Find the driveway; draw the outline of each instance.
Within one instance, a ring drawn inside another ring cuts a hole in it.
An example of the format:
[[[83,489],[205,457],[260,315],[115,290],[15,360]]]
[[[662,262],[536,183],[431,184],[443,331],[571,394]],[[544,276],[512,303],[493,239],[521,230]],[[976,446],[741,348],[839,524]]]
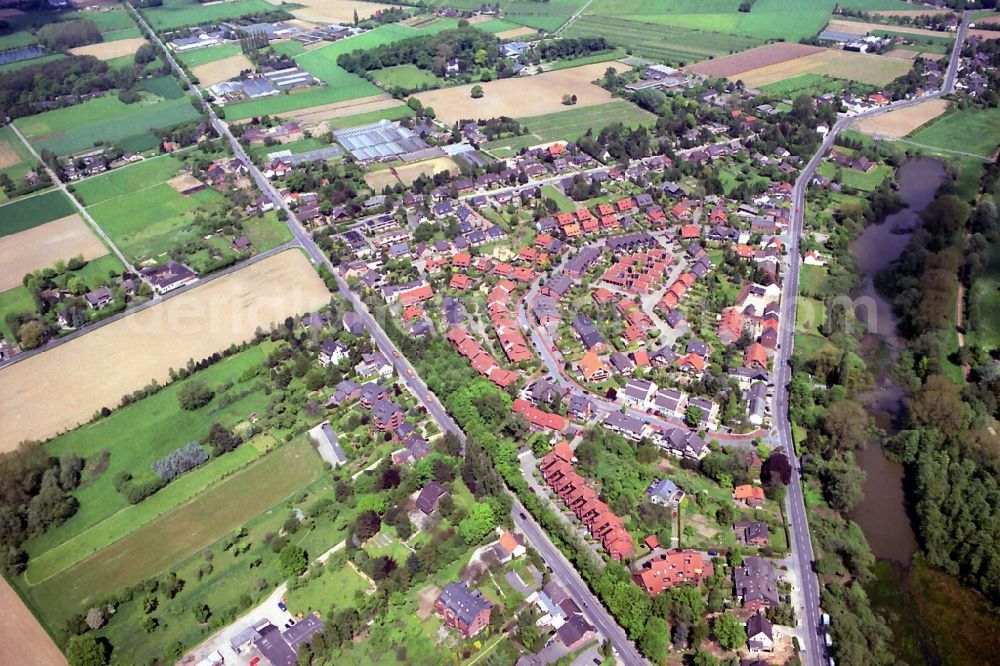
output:
[[[294,619],[290,613],[279,608],[278,604],[287,592],[287,584],[282,584],[260,604],[230,625],[211,636],[176,663],[180,665],[196,664],[213,652],[217,651],[221,653],[227,666],[237,665],[248,666],[255,650],[244,650],[242,654],[236,653],[228,642],[239,633],[251,627],[259,626],[266,621],[282,629],[288,621]]]

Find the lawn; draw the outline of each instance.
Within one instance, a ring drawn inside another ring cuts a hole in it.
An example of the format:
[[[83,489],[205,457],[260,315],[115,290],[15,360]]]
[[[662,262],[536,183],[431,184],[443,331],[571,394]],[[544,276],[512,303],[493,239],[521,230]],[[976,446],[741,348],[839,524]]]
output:
[[[35,58],[8,63],[0,66],[0,73],[6,73],[18,70],[30,66],[39,65],[44,63],[62,59],[67,57],[60,53],[52,53]]]
[[[4,125],[0,130],[0,150],[4,155],[6,166],[0,168],[0,173],[5,174],[17,183],[25,174],[35,166],[36,161],[22,141],[15,135],[12,128]],[[8,200],[5,193],[0,192],[0,202]]]
[[[827,283],[828,277],[828,269],[824,267],[803,264],[800,268],[800,279],[799,292],[806,296],[823,298],[826,294]]]
[[[253,380],[244,384],[237,381],[235,391],[249,390],[248,395],[223,408],[218,407],[218,399],[204,408],[191,412],[181,410],[176,396],[183,382],[172,384],[156,394],[113,413],[108,417],[58,436],[45,446],[54,457],[73,450],[90,465],[97,461],[104,450],[110,451],[107,469],[99,473],[86,472],[81,488],[75,492],[80,504],[78,512],[67,522],[27,542],[26,550],[34,559],[87,531],[117,513],[132,506],[113,488],[113,478],[120,471],[130,471],[137,479],[151,477],[150,464],[191,441],[201,440],[215,421],[230,428],[253,412],[262,410],[268,400],[263,392],[254,390]],[[263,362],[265,348],[256,346],[216,364],[198,374],[197,379],[215,390]],[[43,577],[35,572],[35,565],[43,565],[43,559],[30,562],[29,577],[39,580]],[[131,509],[144,509],[145,504],[158,496],[158,494]]]
[[[625,50],[620,48],[615,49],[577,58],[553,61],[545,63],[543,67],[544,71],[552,71],[570,68],[597,63],[608,62],[622,58],[626,56]]]
[[[892,167],[885,165],[877,165],[867,172],[846,168],[841,168],[842,178],[842,184],[846,187],[854,188],[861,191],[870,192],[876,189],[893,171]],[[837,171],[837,165],[827,160],[819,169],[820,174],[828,178],[833,178]]]
[[[825,309],[822,301],[807,297],[799,296],[797,300],[796,327],[796,331],[811,335],[821,335],[820,330],[825,318]]]
[[[292,232],[285,223],[279,220],[276,213],[272,211],[259,217],[255,217],[244,220],[242,224],[245,233],[250,239],[255,249],[260,252],[268,250],[292,240]]]
[[[6,341],[13,342],[17,340],[6,320],[6,316],[11,313],[33,313],[36,308],[33,297],[28,289],[22,285],[15,288],[0,292],[0,333]]]
[[[969,297],[970,309],[972,314],[967,325],[969,329],[969,339],[966,344],[981,346],[988,350],[1000,349],[1000,319],[997,315],[1000,310],[1000,242],[994,240],[989,247],[989,263],[980,275],[974,280]]]
[[[612,44],[629,50],[636,55],[660,61],[685,64],[745,50],[761,44],[760,39],[730,34],[724,34],[714,27],[709,31],[671,25],[660,25],[617,17],[584,15],[572,23],[562,34],[567,37],[590,37],[603,36]]]
[[[155,30],[160,31],[199,24],[238,18],[243,16],[277,11],[278,7],[269,3],[265,0],[230,0],[223,2],[201,4],[194,0],[164,0],[163,5],[142,10],[143,14]]]
[[[174,509],[134,531],[115,543],[37,586],[28,588],[28,596],[50,626],[61,626],[63,621],[72,614],[85,611],[90,600],[165,571],[272,506],[297,492],[323,474],[320,460],[307,437],[303,436],[275,450],[249,466],[207,489],[190,502]]]
[[[176,54],[176,57],[185,65],[189,68],[193,68],[202,65],[219,60],[238,55],[242,52],[239,46],[234,44],[223,44],[221,45],[196,49]]]
[[[144,160],[82,181],[74,185],[77,197],[88,207],[116,197],[130,194],[151,184],[165,181],[176,175],[183,165],[174,157],[169,155]]]
[[[133,104],[123,104],[113,93],[72,106],[16,120],[16,125],[38,152],[47,149],[59,155],[74,153],[90,148],[100,141],[110,141],[134,146],[137,141],[149,148],[154,147],[157,140],[150,130],[165,129],[197,119],[198,113],[187,98],[165,99],[157,95],[146,93],[141,101]]]
[[[39,226],[48,222],[74,214],[78,211],[73,204],[62,192],[56,190],[28,197],[0,206],[0,237],[18,233]]]
[[[368,582],[345,563],[338,571],[330,571],[323,567],[322,575],[311,579],[304,585],[289,591],[287,605],[292,613],[308,613],[319,610],[325,617],[330,608],[343,609],[353,606],[355,594],[368,590]]]
[[[371,74],[377,81],[390,89],[396,87],[409,91],[440,87],[443,81],[431,72],[419,68],[412,64],[404,64],[376,70]]]
[[[576,210],[574,202],[567,197],[561,192],[551,185],[544,185],[541,192],[543,198],[550,198],[557,202],[560,213],[561,212],[572,212]]]
[[[196,212],[214,204],[224,201],[224,197],[214,190],[206,189],[187,196],[179,194],[168,184],[161,182],[125,195],[106,200],[87,209],[96,221],[122,251],[138,259],[154,258],[172,250],[198,233],[198,229],[192,229],[190,223]]]
[[[518,122],[530,132],[525,135],[500,139],[485,144],[485,149],[490,150],[505,148],[515,151],[533,145],[559,140],[574,141],[591,129],[596,133],[608,125],[619,122],[631,127],[642,125],[652,125],[655,121],[655,116],[624,100],[616,100],[609,103],[583,108],[569,108],[565,111],[545,115],[523,118]]]
[[[818,74],[807,73],[772,83],[764,85],[759,88],[761,92],[785,99],[792,99],[798,95],[803,93],[813,96],[843,91],[846,81]]]
[[[912,134],[908,139],[921,144],[988,157],[994,154],[1000,142],[1000,108],[996,107],[988,109],[971,108],[962,110],[950,110]]]

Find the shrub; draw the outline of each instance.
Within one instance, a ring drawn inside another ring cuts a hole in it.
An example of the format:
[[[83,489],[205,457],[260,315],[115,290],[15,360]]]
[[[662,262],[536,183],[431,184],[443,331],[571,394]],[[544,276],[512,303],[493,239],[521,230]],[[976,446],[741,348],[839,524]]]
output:
[[[185,446],[172,452],[163,458],[151,464],[151,468],[162,480],[169,481],[207,461],[209,457],[203,448],[196,442],[191,442]]]
[[[197,409],[206,405],[211,401],[215,393],[202,382],[198,381],[187,381],[180,389],[178,393],[178,399],[180,406],[184,409],[189,411]]]

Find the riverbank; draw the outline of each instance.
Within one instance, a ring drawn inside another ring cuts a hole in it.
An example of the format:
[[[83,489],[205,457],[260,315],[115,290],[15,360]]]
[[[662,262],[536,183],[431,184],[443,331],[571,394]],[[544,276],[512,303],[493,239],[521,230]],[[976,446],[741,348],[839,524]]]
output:
[[[876,579],[866,587],[874,610],[885,618],[892,632],[893,652],[898,659],[908,664],[944,664],[960,666],[995,663],[1000,650],[1000,619],[995,608],[978,592],[960,584],[955,578],[928,565],[918,554],[907,568],[882,559],[876,566]]]

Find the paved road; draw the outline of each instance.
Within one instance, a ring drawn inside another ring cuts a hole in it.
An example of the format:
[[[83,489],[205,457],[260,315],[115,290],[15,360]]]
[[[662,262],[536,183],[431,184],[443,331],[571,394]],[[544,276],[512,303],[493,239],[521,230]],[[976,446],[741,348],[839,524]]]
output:
[[[42,160],[32,145],[28,142],[13,122],[8,125],[38,162],[42,164],[54,185],[67,197],[71,200],[81,216],[127,268],[129,272],[136,273],[136,269],[99,225],[94,220],[88,212],[67,189],[65,184],[61,181],[56,173]]]
[[[971,14],[966,11],[960,26],[942,90],[918,98],[899,102],[855,116],[842,118],[831,129],[819,149],[809,161],[797,179],[793,192],[793,206],[788,253],[789,265],[785,278],[780,317],[781,325],[779,350],[775,358],[775,399],[774,414],[778,443],[791,460],[796,459],[788,412],[788,388],[791,378],[790,358],[793,350],[795,312],[799,281],[800,257],[800,244],[804,220],[806,190],[817,169],[832,146],[837,135],[857,119],[917,105],[951,92],[955,83],[959,58]],[[802,647],[805,664],[817,666],[825,663],[826,655],[819,629],[821,623],[820,592],[818,577],[813,573],[814,553],[810,536],[798,465],[793,465],[793,471],[786,498],[792,541],[792,565],[801,580],[805,609],[797,609],[800,622],[804,623],[805,643]]]
[[[400,376],[443,431],[452,431],[465,445],[465,435],[429,390],[410,363],[398,350],[364,304],[337,273],[329,259],[314,242],[292,211],[246,153],[239,143],[190,81],[161,41],[130,3],[126,3],[141,26],[155,44],[161,48],[171,66],[193,94],[200,99],[216,131],[228,140],[236,156],[245,166],[259,187],[272,201],[274,205],[287,213],[287,223],[295,238],[295,243],[304,248],[316,265],[326,267],[336,278],[340,294],[350,303],[380,350],[389,358],[393,358]],[[611,642],[627,666],[633,666],[646,663],[607,611],[585,585],[571,565],[512,494],[514,505],[512,513],[515,523],[526,535],[555,573],[557,579],[564,584],[583,607],[589,619]]]

